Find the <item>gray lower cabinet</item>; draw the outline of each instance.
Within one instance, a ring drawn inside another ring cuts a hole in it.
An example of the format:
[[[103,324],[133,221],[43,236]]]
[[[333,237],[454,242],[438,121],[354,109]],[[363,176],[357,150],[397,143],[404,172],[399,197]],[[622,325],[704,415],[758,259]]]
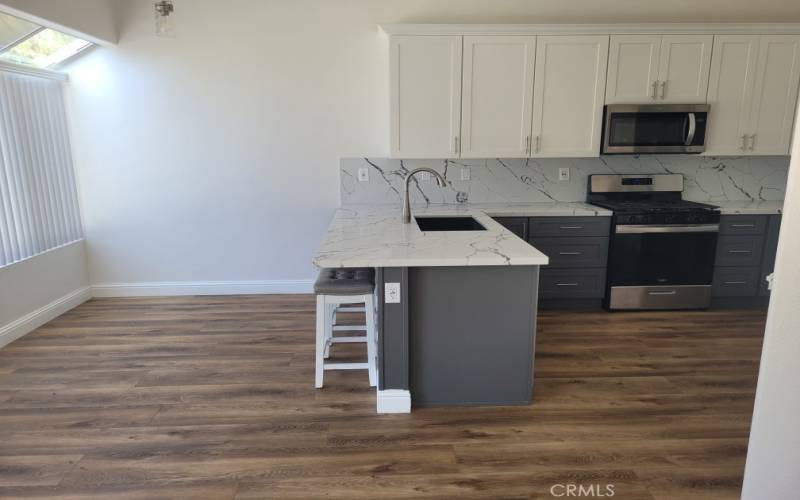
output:
[[[539,287],[540,306],[565,307],[598,307],[605,293],[605,284],[610,225],[610,216],[567,217],[550,216],[548,217],[500,217],[495,220],[518,236],[526,240],[550,258],[550,265],[541,267]]]
[[[756,267],[716,267],[714,273],[712,287],[712,295],[718,297],[750,297],[755,296],[758,290],[759,269]]]
[[[547,237],[586,237],[591,236],[608,237],[610,233],[610,217],[598,216],[589,216],[587,217],[533,217],[529,219],[529,229],[528,234],[530,238]]]
[[[765,278],[773,271],[779,229],[781,219],[780,215],[726,215],[721,218],[714,273],[712,291],[715,306],[731,306],[735,307],[762,304],[764,299],[758,299],[769,294]]]
[[[527,240],[534,246],[550,258],[549,268],[570,268],[605,267],[607,260],[609,237],[568,237],[556,238],[532,237]]]
[[[764,244],[764,239],[763,235],[755,236],[728,236],[720,235],[718,240],[715,266],[726,267],[735,267],[750,266],[759,267],[761,263],[762,252]]]
[[[560,269],[542,268],[540,274],[539,293],[541,297],[548,299],[582,299],[603,298],[605,289],[606,268],[576,269]]]

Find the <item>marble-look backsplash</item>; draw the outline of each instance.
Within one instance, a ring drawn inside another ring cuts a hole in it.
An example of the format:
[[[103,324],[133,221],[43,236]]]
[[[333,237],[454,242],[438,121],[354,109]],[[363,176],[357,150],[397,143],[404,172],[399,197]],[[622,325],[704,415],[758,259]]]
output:
[[[412,184],[411,195],[413,203],[476,203],[541,202],[557,201],[562,202],[585,201],[588,175],[608,173],[631,174],[679,173],[685,176],[684,198],[695,201],[744,201],[783,200],[784,196],[789,162],[789,157],[713,157],[682,155],[631,155],[593,158],[535,159],[425,160],[406,160],[371,158],[343,158],[340,163],[340,192],[342,204],[386,203],[396,204],[402,201],[403,178],[409,170],[422,166],[430,167],[445,175],[448,181],[446,189],[439,188],[433,179],[425,180],[418,174]],[[558,170],[563,167],[570,167],[570,181],[558,181]],[[368,168],[369,182],[358,182],[358,168]],[[470,181],[460,181],[462,168],[470,168]]]

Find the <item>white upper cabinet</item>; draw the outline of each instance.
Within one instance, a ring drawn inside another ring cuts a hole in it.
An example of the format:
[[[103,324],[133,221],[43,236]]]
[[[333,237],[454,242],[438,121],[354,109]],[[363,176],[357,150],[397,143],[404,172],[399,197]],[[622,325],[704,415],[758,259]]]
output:
[[[655,99],[658,81],[659,57],[662,35],[611,35],[610,40],[607,87],[605,100],[607,104],[649,103]]]
[[[717,35],[715,39],[708,95],[709,111],[706,155],[785,155],[789,152],[800,78],[800,35]]]
[[[745,153],[745,143],[748,132],[748,124],[755,78],[759,36],[743,35],[720,35],[715,37],[708,92],[708,104],[710,105],[706,138],[706,155],[740,155]]]
[[[609,36],[539,36],[537,46],[533,108],[533,121],[531,155],[537,157],[590,157],[599,155],[609,42]]]
[[[789,155],[789,150],[796,107],[800,77],[800,35],[762,35],[760,39],[752,106],[749,122],[749,140],[747,146],[750,154],[761,155]]]
[[[709,74],[713,35],[613,35],[610,44],[606,104],[620,103],[705,103]]]
[[[706,102],[710,64],[712,53],[713,35],[665,35],[662,39],[660,53],[658,101],[662,103],[693,103],[702,104]]]
[[[527,157],[531,131],[531,117],[534,70],[536,51],[536,36],[465,36],[462,97],[461,158],[512,157]]]
[[[405,158],[448,158],[457,157],[461,114],[461,82],[462,36],[393,36],[390,41],[390,110],[391,156]]]

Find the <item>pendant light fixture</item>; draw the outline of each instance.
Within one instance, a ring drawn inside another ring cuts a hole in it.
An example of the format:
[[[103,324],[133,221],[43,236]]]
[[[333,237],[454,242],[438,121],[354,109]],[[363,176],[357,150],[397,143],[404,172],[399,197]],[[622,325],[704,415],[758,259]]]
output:
[[[171,38],[175,38],[175,33],[173,20],[174,6],[171,0],[161,0],[155,3],[155,34],[160,37]]]

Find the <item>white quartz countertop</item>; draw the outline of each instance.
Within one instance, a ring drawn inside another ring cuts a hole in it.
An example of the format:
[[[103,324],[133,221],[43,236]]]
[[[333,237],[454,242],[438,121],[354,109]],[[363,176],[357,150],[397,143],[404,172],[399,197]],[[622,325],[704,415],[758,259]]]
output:
[[[714,201],[706,203],[720,207],[721,214],[726,215],[770,215],[782,213],[783,200],[776,201]]]
[[[412,215],[441,216],[470,215],[485,227],[486,231],[422,232],[414,221],[407,225],[402,222],[400,207],[388,205],[350,205],[337,210],[321,243],[313,263],[318,267],[412,267],[445,266],[546,265],[549,261],[547,256],[494,221],[490,216],[538,215],[542,212],[519,212],[508,207],[500,211],[501,205],[487,210],[476,205],[434,205],[426,207],[412,207]]]

